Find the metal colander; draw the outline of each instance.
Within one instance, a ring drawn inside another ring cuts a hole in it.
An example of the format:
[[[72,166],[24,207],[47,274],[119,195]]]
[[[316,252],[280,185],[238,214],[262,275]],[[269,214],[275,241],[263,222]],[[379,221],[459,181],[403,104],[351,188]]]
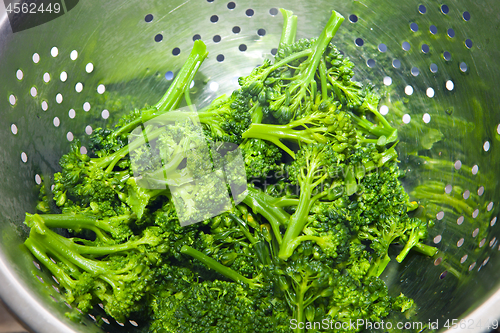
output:
[[[281,34],[282,18],[277,8],[284,7],[299,15],[298,38],[318,36],[333,8],[347,18],[333,41],[356,65],[356,80],[370,79],[384,96],[379,108],[402,134],[398,149],[402,167],[407,173],[405,185],[410,193],[424,181],[431,179],[438,193],[422,199],[435,223],[427,240],[441,251],[432,259],[412,254],[401,264],[393,264],[382,276],[394,292],[402,292],[415,300],[419,310],[409,319],[414,322],[439,322],[439,330],[449,320],[458,319],[458,329],[489,330],[500,316],[500,263],[497,218],[500,205],[500,148],[500,114],[499,109],[500,4],[496,1],[443,0],[373,1],[368,0],[262,1],[222,0],[112,1],[82,0],[76,7],[63,16],[40,26],[13,34],[3,6],[0,10],[0,235],[0,296],[24,324],[34,332],[102,332],[93,321],[100,322],[104,331],[134,332],[145,324],[133,318],[129,322],[117,323],[103,314],[86,318],[83,323],[74,323],[63,313],[75,311],[61,296],[57,281],[21,246],[28,230],[22,223],[25,212],[35,212],[38,185],[58,169],[58,160],[74,138],[82,138],[84,152],[86,140],[94,128],[111,123],[128,110],[158,100],[188,55],[194,40],[201,39],[208,45],[209,56],[202,66],[191,90],[193,101],[201,108],[220,94],[230,92],[237,87],[237,78],[273,56]]]

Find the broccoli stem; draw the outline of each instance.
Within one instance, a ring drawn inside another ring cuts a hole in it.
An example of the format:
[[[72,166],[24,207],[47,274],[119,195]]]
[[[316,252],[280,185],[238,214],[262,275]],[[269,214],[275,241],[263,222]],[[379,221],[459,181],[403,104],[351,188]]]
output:
[[[306,88],[314,77],[316,70],[326,48],[344,20],[343,16],[335,11],[332,11],[332,14],[330,18],[316,42],[310,48],[303,51],[294,53],[267,68],[257,76],[254,78],[257,80],[265,80],[270,73],[279,68],[295,60],[305,57],[310,57],[309,63],[306,70],[301,73],[301,83],[297,82],[297,85],[306,84]]]
[[[369,270],[368,269],[367,277],[372,277],[372,276],[376,277],[380,277],[380,276],[386,268],[389,263],[391,259],[387,253],[383,258],[378,257],[372,264]]]
[[[215,260],[187,245],[183,245],[180,251],[182,253],[190,256],[202,262],[207,267],[212,269],[226,277],[236,282],[240,283],[244,283],[253,289],[261,286],[259,283],[252,279],[249,279],[240,274],[232,269],[221,264]]]
[[[287,260],[292,254],[294,250],[298,245],[294,243],[294,239],[298,237],[306,223],[310,207],[311,202],[311,194],[312,182],[308,176],[305,181],[301,185],[301,191],[299,201],[299,203],[295,212],[291,217],[288,227],[283,237],[278,256],[281,258],[279,259]]]
[[[115,137],[122,134],[128,134],[135,128],[141,124],[165,112],[173,110],[177,108],[182,99],[185,94],[187,88],[188,90],[194,77],[202,63],[208,55],[205,44],[200,40],[196,40],[194,45],[186,61],[177,75],[163,96],[155,105],[148,109],[142,111],[141,117],[129,123],[111,134]]]
[[[284,125],[252,123],[246,131],[241,135],[244,139],[249,138],[265,140],[271,142],[289,154],[293,158],[295,158],[295,153],[280,140],[286,140],[298,143],[327,143],[328,139],[325,134],[329,133],[331,129],[329,127],[318,125],[318,118],[317,113],[308,117],[301,118]],[[337,143],[332,146],[335,151],[342,152],[348,145],[345,143]]]
[[[251,115],[251,119],[252,123],[261,123],[264,115],[262,109],[262,107],[259,102],[256,102],[249,111],[249,112]]]
[[[73,230],[76,232],[81,232],[83,228],[94,232],[99,239],[107,243],[111,241],[111,238],[103,232],[113,233],[114,229],[113,225],[104,220],[100,220],[81,215],[71,214],[44,214],[43,217],[37,214],[32,214],[26,213],[26,220],[29,226],[38,230],[39,233],[43,234],[44,230],[43,226],[50,228],[61,228]],[[117,222],[130,219],[130,215],[125,215],[123,216],[110,218]]]
[[[419,242],[420,243],[414,244],[416,245],[412,248],[415,250],[430,257],[431,257],[438,253],[439,251],[438,249],[432,246],[427,245]]]
[[[319,65],[319,69],[321,88],[321,96],[323,101],[325,101],[328,99],[327,80],[326,76],[327,70],[325,62],[323,58],[321,58],[320,61]]]
[[[243,201],[243,203],[250,207],[254,213],[257,213],[263,216],[270,224],[276,239],[280,245],[282,241],[280,229],[280,225],[285,225],[289,219],[290,215],[281,208],[273,205],[275,198],[267,195],[260,191],[250,187],[247,190],[247,194]]]
[[[301,58],[310,56],[313,52],[313,50],[311,49],[307,49],[302,51],[294,53],[291,55],[283,59],[269,67],[266,68],[263,72],[256,76],[257,81],[258,80],[265,80],[270,73],[279,68],[288,64],[288,63]]]
[[[189,56],[167,91],[164,95],[154,106],[157,110],[165,112],[175,109],[179,104],[185,91],[190,85],[195,74],[208,54],[205,44],[200,40],[196,40]]]
[[[327,241],[325,238],[319,236],[307,235],[300,235],[288,243],[288,246],[291,252],[293,253],[293,252],[302,242],[307,241],[312,241],[314,242],[323,249],[328,246]]]
[[[187,97],[186,103],[191,104],[189,97],[189,88],[198,70],[208,54],[206,45],[200,40],[196,40],[188,58],[170,86],[160,100],[153,106],[142,111],[140,117],[120,128],[111,134],[116,137],[122,134],[128,134],[135,128],[141,124],[163,113],[176,109],[181,101],[183,96]]]
[[[272,203],[277,207],[282,207],[297,206],[299,202],[299,199],[295,198],[292,198],[282,197],[277,199]]]
[[[397,130],[391,126],[384,116],[377,111],[377,105],[375,105],[370,102],[373,99],[366,99],[360,108],[365,109],[373,113],[377,118],[384,128],[390,132],[392,137],[393,136],[394,136],[394,140],[397,139]],[[378,104],[378,100],[377,98],[377,102]],[[393,141],[388,141],[391,142]]]
[[[340,26],[344,20],[344,17],[336,11],[332,11],[330,18],[325,27],[313,46],[312,45],[313,53],[310,62],[305,71],[304,77],[302,80],[305,85],[306,88],[313,79],[320,61],[323,55],[331,40],[338,30]]]
[[[254,245],[258,242],[257,241],[255,238],[246,227],[246,223],[240,218],[232,213],[228,213],[228,216],[240,226],[240,229],[250,242],[250,243]]]
[[[69,248],[56,237],[57,234],[49,229],[46,229],[43,235],[38,232],[37,230],[31,230],[29,238],[33,239],[43,246],[46,252],[54,255],[58,258],[63,258],[68,262],[85,271],[94,273],[95,274],[107,274],[110,267],[103,262],[86,258],[81,255],[70,248]]]
[[[379,138],[382,136],[386,136],[386,142],[394,142],[397,138],[397,130],[389,125],[389,127],[382,126],[378,126],[378,125],[371,122],[364,116],[359,117],[350,112],[351,116],[358,126],[364,129],[368,133],[366,134],[371,134]]]
[[[394,159],[397,159],[398,155],[397,152],[394,148],[395,147],[391,147],[383,152],[380,156],[378,167],[382,167],[384,165],[388,162]],[[366,170],[369,171],[371,170]]]
[[[281,96],[276,100],[270,103],[271,108],[276,109],[280,107],[285,103],[288,104],[289,96],[293,94],[292,100],[293,100],[289,107],[292,112],[296,113],[302,103],[302,101],[307,95],[308,89],[313,102],[316,89],[315,75],[323,55],[331,40],[338,30],[344,19],[345,18],[334,10],[329,20],[318,38],[310,48],[312,51],[308,56],[307,65],[294,77],[292,83],[286,88],[286,94]],[[306,101],[307,104],[306,109],[311,108],[310,101]],[[275,66],[272,66],[262,73],[263,74]]]
[[[305,136],[310,133],[310,131],[304,130],[295,130],[292,128],[297,127],[291,124],[283,125],[276,125],[252,123],[247,131],[243,132],[242,138],[250,138],[266,140],[271,142],[289,154],[290,156],[295,157],[295,153],[279,139],[283,139],[297,142],[314,143],[314,138]]]
[[[297,16],[292,14],[294,12],[281,8],[280,7],[280,11],[283,17],[284,21],[281,37],[279,44],[280,50],[284,46],[293,44],[295,42],[297,27]]]
[[[308,220],[307,218],[311,208],[316,201],[328,194],[328,191],[323,191],[316,194],[316,190],[313,197],[313,190],[317,189],[323,181],[329,177],[329,173],[322,169],[324,166],[323,155],[318,153],[310,159],[307,159],[305,163],[305,169],[301,169],[297,176],[297,180],[300,186],[300,192],[299,201],[296,210],[292,216],[291,216],[280,247],[278,257],[283,260],[287,260],[293,253],[294,249],[294,239],[298,237],[303,230]]]
[[[304,323],[304,310],[305,312],[304,300],[305,292],[308,290],[307,286],[306,284],[305,286],[303,281],[303,285],[300,289],[299,287],[299,291],[297,294],[298,301],[296,305],[296,316],[297,323]],[[306,332],[304,328],[301,329],[300,327],[295,330],[296,333],[301,333]]]
[[[413,249],[427,256],[432,257],[438,253],[438,249],[432,246],[426,245],[419,242],[419,238],[417,234],[412,232],[410,238],[396,258],[399,264],[405,259],[411,249]]]
[[[56,277],[58,282],[66,289],[71,289],[75,288],[76,284],[74,280],[58,265],[51,260],[44,249],[44,245],[40,243],[32,237],[28,237],[24,243],[24,244],[33,255]]]
[[[49,229],[49,227],[44,221],[34,229],[36,232],[56,241],[67,251],[71,251],[77,254],[87,254],[99,256],[109,255],[110,254],[135,249],[140,245],[152,244],[154,241],[151,237],[145,236],[139,239],[134,240],[130,240],[122,244],[111,245],[107,246],[88,246],[75,243],[73,239],[62,236]]]

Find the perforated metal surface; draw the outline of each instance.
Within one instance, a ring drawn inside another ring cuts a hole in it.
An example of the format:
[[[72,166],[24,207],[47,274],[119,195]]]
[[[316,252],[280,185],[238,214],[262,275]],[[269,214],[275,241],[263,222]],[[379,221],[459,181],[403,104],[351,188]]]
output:
[[[0,206],[2,213],[0,220],[0,294],[33,330],[41,332],[97,331],[90,317],[86,327],[69,322],[62,314],[69,309],[60,296],[56,281],[42,271],[27,252],[18,252],[27,230],[22,224],[24,211],[33,212],[41,176],[57,171],[57,161],[75,137],[88,137],[94,127],[110,123],[132,107],[155,102],[169,84],[185,59],[195,39],[204,40],[210,53],[194,81],[191,98],[200,108],[222,93],[229,93],[237,87],[237,78],[272,56],[280,36],[283,19],[276,8],[284,7],[299,15],[299,37],[312,37],[319,34],[333,8],[347,18],[333,42],[357,65],[356,79],[372,81],[385,96],[378,108],[398,128],[401,138],[398,148],[402,167],[407,171],[407,187],[410,193],[424,180],[431,179],[442,193],[426,201],[436,224],[428,240],[441,250],[435,258],[412,255],[401,265],[391,265],[384,277],[395,293],[402,292],[415,299],[420,309],[411,320],[427,321],[460,318],[481,305],[499,286],[499,230],[497,224],[499,201],[500,125],[498,76],[500,5],[493,1],[388,1],[208,1],[128,1],[118,4],[87,0],[63,17],[31,30],[12,34],[5,19],[5,13],[0,11],[0,136]],[[118,324],[104,317],[104,326],[131,331],[142,324],[134,321]],[[489,309],[488,316],[500,317],[500,308],[493,303]],[[452,209],[447,203],[455,199],[463,209]],[[445,161],[440,167],[424,157]],[[116,96],[127,96],[120,104],[112,102]]]

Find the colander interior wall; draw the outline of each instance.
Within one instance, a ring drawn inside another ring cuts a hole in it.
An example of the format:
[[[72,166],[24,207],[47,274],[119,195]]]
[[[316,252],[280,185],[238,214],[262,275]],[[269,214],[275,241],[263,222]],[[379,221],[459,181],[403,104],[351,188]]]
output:
[[[155,102],[162,94],[186,58],[195,39],[203,40],[211,53],[202,66],[192,89],[193,100],[200,108],[222,93],[229,93],[237,87],[237,78],[272,56],[280,38],[282,18],[276,8],[285,7],[299,16],[298,38],[317,36],[334,8],[347,18],[333,41],[357,66],[356,79],[372,81],[384,95],[380,108],[403,135],[398,150],[402,166],[411,179],[430,179],[443,184],[441,206],[435,205],[435,224],[428,241],[439,248],[440,254],[433,259],[413,254],[402,265],[394,264],[383,277],[395,293],[401,292],[415,299],[420,309],[411,320],[423,322],[461,318],[477,308],[499,289],[500,265],[497,218],[499,207],[500,122],[498,77],[500,4],[495,1],[442,0],[376,1],[240,1],[236,0],[138,1],[108,2],[84,0],[62,17],[38,27],[14,34],[9,27],[4,8],[0,9],[0,140],[0,295],[31,330],[38,332],[99,332],[90,316],[84,326],[70,321],[64,314],[69,309],[59,293],[56,281],[34,262],[30,254],[21,246],[28,230],[22,223],[25,211],[33,213],[37,198],[37,185],[58,169],[58,160],[75,138],[82,138],[83,146],[93,129],[111,122],[125,109]],[[103,316],[105,330],[135,331],[140,322],[115,323]],[[413,157],[414,152],[445,161],[448,167],[445,173]],[[472,210],[452,211],[445,203],[451,197],[468,204]],[[411,128],[419,128],[419,137],[404,136]],[[500,307],[490,306],[488,310],[500,319]],[[120,104],[110,102],[117,96],[129,96]],[[409,192],[416,183],[407,184]]]

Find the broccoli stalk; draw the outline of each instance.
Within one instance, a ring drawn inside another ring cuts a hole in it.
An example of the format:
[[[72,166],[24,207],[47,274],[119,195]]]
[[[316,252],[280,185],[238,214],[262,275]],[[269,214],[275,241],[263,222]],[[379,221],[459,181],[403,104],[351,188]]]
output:
[[[307,223],[307,217],[312,206],[316,201],[322,197],[327,195],[328,191],[323,191],[313,196],[313,192],[329,177],[330,168],[338,162],[338,158],[332,147],[324,144],[313,144],[302,147],[296,159],[292,164],[290,171],[294,181],[300,185],[300,192],[299,201],[295,213],[291,216],[279,250],[279,257],[284,260],[288,259],[292,254],[296,247],[296,243],[295,239],[300,235]]]
[[[266,194],[259,190],[249,187],[247,190],[247,196],[243,199],[243,203],[247,205],[252,209],[254,213],[257,213],[263,216],[268,221],[271,226],[274,235],[279,243],[283,242],[280,230],[280,226],[286,224],[289,218],[289,214],[287,213],[281,208],[273,205],[273,203],[276,199]]]
[[[258,282],[258,279],[251,279],[247,278],[230,268],[225,266],[213,259],[199,251],[187,245],[183,245],[180,251],[182,253],[190,256],[198,260],[206,266],[214,270],[224,276],[234,281],[239,283],[243,283],[247,285],[252,289],[258,288],[263,286]]]
[[[293,309],[293,316],[297,323],[303,323],[307,320],[311,322],[314,318],[314,311],[312,311],[312,318],[308,314],[314,301],[321,297],[327,298],[332,296],[334,290],[330,285],[335,278],[334,273],[331,268],[321,262],[312,260],[310,261],[305,258],[300,258],[283,272],[284,274],[279,277],[278,282],[280,289],[284,291],[287,302]],[[297,333],[305,332],[304,327],[293,330]]]
[[[208,54],[205,44],[202,41],[198,40],[194,42],[193,48],[188,58],[182,67],[180,71],[165,94],[154,106],[159,112],[174,110],[179,104],[187,87],[189,87],[195,74]]]
[[[185,91],[189,88],[193,78],[196,73],[208,54],[205,44],[201,40],[196,40],[186,62],[183,65],[181,69],[168,89],[159,101],[153,106],[142,111],[140,117],[112,133],[113,137],[129,133],[135,128],[141,124],[155,117],[164,113],[175,109],[179,106]]]
[[[389,219],[381,226],[364,227],[358,234],[358,238],[371,241],[370,247],[373,249],[375,254],[368,272],[368,276],[372,276],[379,277],[383,272],[391,260],[390,256],[388,254],[389,247],[395,240],[403,235],[406,230],[406,225],[399,220],[393,219]]]
[[[292,14],[294,12],[281,8],[280,7],[280,11],[283,17],[284,21],[284,25],[282,31],[282,33],[279,44],[280,48],[284,46],[293,44],[295,42],[297,27],[297,16]]]
[[[89,230],[95,233],[96,237],[104,244],[114,244],[118,240],[125,240],[132,236],[132,233],[128,226],[129,221],[133,219],[133,215],[124,215],[111,217],[103,219],[97,219],[93,217],[71,213],[61,214],[43,214],[45,215],[32,214],[26,213],[26,223],[32,228],[42,228],[37,231],[42,234],[44,233],[44,227],[51,228],[61,228],[73,230],[74,232],[79,233],[85,230]]]
[[[83,216],[79,216],[72,214],[46,214],[42,215],[34,214],[26,214],[26,218],[25,223],[29,225],[38,234],[50,236],[50,241],[59,242],[65,247],[81,255],[86,254],[100,256],[108,255],[114,253],[136,249],[141,245],[157,245],[159,241],[159,236],[153,232],[156,229],[146,229],[143,236],[137,239],[129,233],[125,233],[129,238],[125,243],[115,244],[104,234],[112,233],[118,237],[123,239],[123,235],[117,235],[119,230],[110,230],[108,229],[122,226],[116,225],[112,225],[107,221],[97,220]],[[97,244],[94,242],[79,238],[67,238],[54,232],[49,228],[62,228],[74,230],[76,233],[85,229],[95,232],[99,239],[106,241],[104,245],[99,242],[99,246],[82,245],[78,243]],[[130,217],[119,217],[126,220]],[[123,226],[120,230],[126,229]],[[118,221],[118,218],[113,219]]]
[[[311,46],[312,52],[307,60],[305,68],[300,68],[298,74],[294,76],[293,81],[288,84],[285,89],[286,93],[271,101],[270,104],[271,109],[278,110],[284,103],[293,113],[301,107],[308,92],[313,92],[316,90],[314,78],[320,62],[327,47],[339,28],[344,19],[339,13],[333,11],[331,16],[325,27],[316,42]],[[313,93],[310,99],[314,101],[315,97]]]

